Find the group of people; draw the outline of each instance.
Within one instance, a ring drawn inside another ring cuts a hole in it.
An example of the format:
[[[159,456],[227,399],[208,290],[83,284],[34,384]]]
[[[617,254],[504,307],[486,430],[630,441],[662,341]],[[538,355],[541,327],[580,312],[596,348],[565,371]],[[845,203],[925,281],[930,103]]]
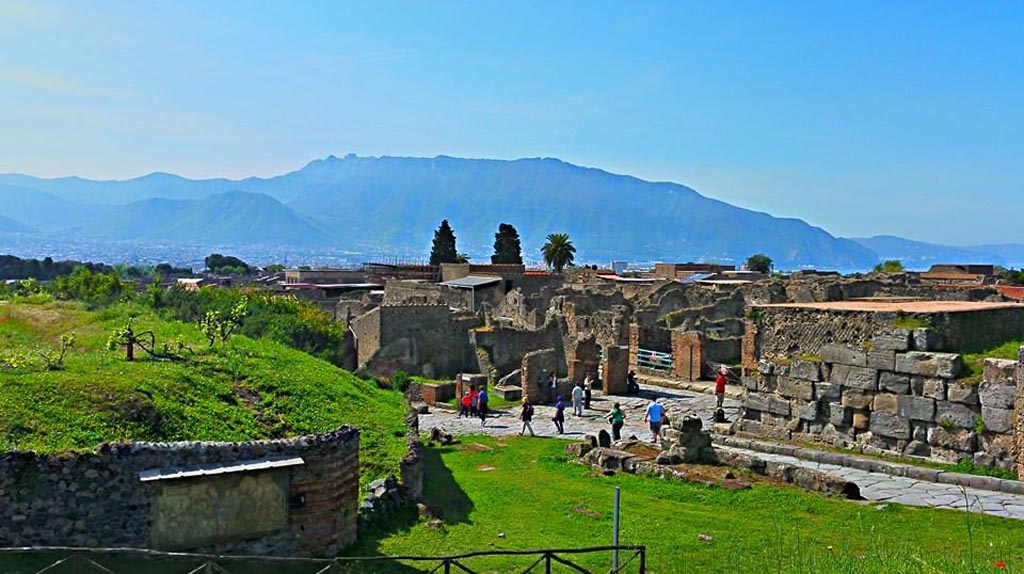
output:
[[[460,400],[460,407],[458,417],[479,417],[481,421],[481,425],[485,425],[488,412],[489,397],[484,384],[478,389],[476,385],[471,385],[469,390],[464,392]]]

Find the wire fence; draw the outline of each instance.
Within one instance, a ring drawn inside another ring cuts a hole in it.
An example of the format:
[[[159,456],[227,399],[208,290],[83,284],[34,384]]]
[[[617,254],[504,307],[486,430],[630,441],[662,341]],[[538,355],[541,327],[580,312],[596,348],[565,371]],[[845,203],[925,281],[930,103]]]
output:
[[[603,546],[598,547],[531,550],[492,550],[444,556],[391,556],[345,557],[326,559],[210,555],[166,552],[138,549],[94,549],[49,547],[39,548],[0,548],[0,572],[11,574],[306,574],[489,574],[556,574],[567,573],[590,574],[646,574],[646,549],[642,546]]]

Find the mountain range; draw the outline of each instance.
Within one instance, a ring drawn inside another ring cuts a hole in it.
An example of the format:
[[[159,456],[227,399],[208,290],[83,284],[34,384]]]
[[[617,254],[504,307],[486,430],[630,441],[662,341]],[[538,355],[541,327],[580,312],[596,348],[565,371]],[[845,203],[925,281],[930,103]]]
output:
[[[580,261],[605,261],[609,259],[740,262],[757,251],[768,254],[782,270],[809,267],[863,270],[896,253],[914,254],[911,266],[929,261],[962,262],[967,255],[1006,264],[1019,245],[959,250],[890,237],[842,239],[798,219],[781,218],[733,206],[676,183],[652,182],[547,158],[506,161],[485,159],[372,157],[351,156],[316,159],[297,171],[269,178],[191,180],[162,172],[124,181],[96,181],[76,177],[44,179],[18,174],[0,174],[0,232],[145,242],[185,242],[214,245],[289,245],[306,250],[341,249],[369,255],[427,257],[434,228],[447,218],[457,233],[459,250],[478,260],[488,260],[498,223],[514,223],[522,238],[525,257],[533,260],[548,233],[567,232],[575,243]]]

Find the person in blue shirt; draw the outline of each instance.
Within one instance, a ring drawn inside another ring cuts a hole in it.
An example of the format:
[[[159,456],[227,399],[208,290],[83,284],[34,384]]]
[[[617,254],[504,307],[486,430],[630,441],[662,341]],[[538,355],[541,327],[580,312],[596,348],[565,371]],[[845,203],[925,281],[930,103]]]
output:
[[[648,422],[652,435],[652,442],[657,443],[661,441],[660,431],[664,420],[665,407],[661,405],[658,399],[654,399],[645,411],[644,422]]]
[[[486,390],[486,386],[482,386],[477,396],[477,408],[481,421],[481,425],[485,425],[488,411],[488,406],[489,398]]]
[[[564,415],[565,405],[562,396],[558,395],[556,399],[555,410],[555,414],[552,420],[554,423],[559,434],[564,434]]]

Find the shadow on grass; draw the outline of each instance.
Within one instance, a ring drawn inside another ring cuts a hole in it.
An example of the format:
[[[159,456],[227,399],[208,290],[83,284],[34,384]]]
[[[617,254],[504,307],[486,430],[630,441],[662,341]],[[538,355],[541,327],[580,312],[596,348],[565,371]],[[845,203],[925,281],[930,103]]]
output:
[[[441,453],[455,450],[451,447],[427,448],[425,455],[425,468],[423,496],[423,501],[431,513],[447,524],[470,523],[469,516],[475,505],[455,479],[453,473],[444,463],[441,457]]]

